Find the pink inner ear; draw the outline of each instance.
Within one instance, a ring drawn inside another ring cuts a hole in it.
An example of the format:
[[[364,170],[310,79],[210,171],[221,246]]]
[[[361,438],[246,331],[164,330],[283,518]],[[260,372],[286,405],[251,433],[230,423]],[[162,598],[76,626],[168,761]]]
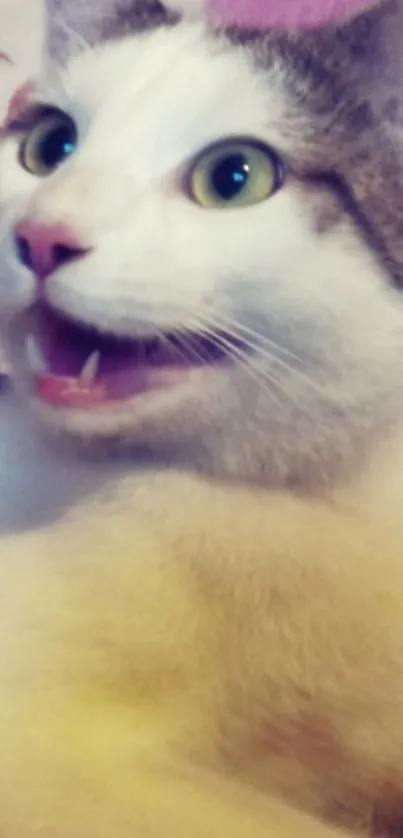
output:
[[[5,126],[19,114],[26,106],[35,88],[33,81],[27,81],[16,90],[11,99],[8,108],[5,120]]]
[[[312,27],[333,21],[338,21],[355,13],[366,6],[374,4],[375,0],[207,0],[210,15],[215,20],[244,27],[274,27],[294,30],[300,28]]]

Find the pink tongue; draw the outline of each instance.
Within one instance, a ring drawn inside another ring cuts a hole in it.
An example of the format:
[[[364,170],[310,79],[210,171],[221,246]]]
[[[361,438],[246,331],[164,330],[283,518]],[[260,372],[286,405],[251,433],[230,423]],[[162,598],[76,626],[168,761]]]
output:
[[[173,386],[185,379],[190,370],[185,366],[158,369],[138,368],[135,373],[130,376],[126,374],[112,376],[89,383],[84,382],[77,377],[46,374],[35,377],[35,384],[36,392],[40,399],[56,407],[65,407],[83,409],[101,407],[139,395]]]
[[[55,406],[63,406],[83,408],[93,406],[105,404],[111,400],[103,383],[95,383],[91,385],[86,385],[77,378],[69,377],[63,377],[48,375],[36,376],[35,382],[37,394],[41,399]]]

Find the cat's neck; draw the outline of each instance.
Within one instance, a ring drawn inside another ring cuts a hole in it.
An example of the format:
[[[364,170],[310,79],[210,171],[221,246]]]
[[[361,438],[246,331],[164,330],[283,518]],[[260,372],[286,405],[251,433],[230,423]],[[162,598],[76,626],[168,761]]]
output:
[[[0,392],[0,533],[20,532],[45,526],[64,516],[72,508],[91,506],[94,499],[99,514],[100,503],[107,510],[111,496],[115,497],[118,484],[120,504],[128,499],[128,512],[132,515],[131,500],[136,488],[146,482],[151,469],[154,484],[155,473],[165,471],[163,465],[133,463],[113,460],[100,462],[75,456],[55,445],[49,445],[13,391]],[[372,456],[366,468],[347,483],[322,493],[323,500],[330,498],[331,504],[366,523],[392,531],[397,527],[401,531],[401,482],[403,471],[403,429],[398,428],[387,443],[380,445],[377,453]],[[268,504],[274,487],[267,487]],[[246,494],[254,491],[251,485]],[[258,491],[261,500],[262,486]]]

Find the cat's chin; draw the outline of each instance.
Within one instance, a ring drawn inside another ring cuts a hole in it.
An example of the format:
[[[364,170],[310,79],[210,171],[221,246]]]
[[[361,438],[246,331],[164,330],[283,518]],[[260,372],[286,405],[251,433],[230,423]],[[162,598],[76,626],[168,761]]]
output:
[[[76,455],[82,453],[85,459],[110,459],[120,455],[132,457],[168,456],[171,462],[182,461],[185,452],[191,447],[192,459],[198,456],[199,448],[209,447],[209,431],[207,419],[210,415],[211,405],[216,405],[219,400],[218,394],[227,392],[231,377],[223,371],[194,370],[186,379],[174,386],[156,389],[128,399],[113,402],[100,408],[56,406],[27,389],[27,380],[20,380],[20,392],[28,401],[33,423],[39,427],[49,442]]]

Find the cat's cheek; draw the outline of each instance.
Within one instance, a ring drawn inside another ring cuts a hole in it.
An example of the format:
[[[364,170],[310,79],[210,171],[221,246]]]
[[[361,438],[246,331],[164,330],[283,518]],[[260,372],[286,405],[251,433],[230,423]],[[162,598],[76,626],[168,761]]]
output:
[[[14,224],[8,216],[7,222],[4,218],[0,226],[1,250],[0,277],[0,324],[8,321],[32,304],[35,298],[35,282],[32,273],[20,264],[16,251],[14,235]]]
[[[35,286],[32,274],[22,266],[18,258],[15,245],[15,228],[19,219],[25,215],[27,207],[38,187],[38,180],[22,168],[18,161],[18,155],[19,143],[13,138],[6,138],[0,142],[0,231],[1,251],[0,280],[0,319],[3,321],[24,308],[33,301],[35,293]]]
[[[11,261],[6,258],[2,262],[0,270],[0,324],[9,321],[24,310],[34,302],[35,296],[35,290],[33,278],[28,271],[15,271],[10,264]]]
[[[16,203],[22,204],[29,199],[38,186],[38,182],[37,178],[25,171],[19,162],[19,151],[20,143],[13,137],[6,137],[0,141],[0,217],[5,208],[10,213],[10,206],[13,212],[16,212]]]

